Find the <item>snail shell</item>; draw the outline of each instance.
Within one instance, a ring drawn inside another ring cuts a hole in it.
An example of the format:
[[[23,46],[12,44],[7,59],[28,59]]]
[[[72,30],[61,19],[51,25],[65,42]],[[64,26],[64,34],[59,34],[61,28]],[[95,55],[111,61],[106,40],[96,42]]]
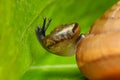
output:
[[[94,23],[91,29],[87,35],[86,33],[86,37],[82,39],[81,40],[79,43],[77,47],[77,53],[76,58],[78,66],[81,71],[88,79],[93,80],[120,80],[120,1],[117,1],[119,2],[112,7],[112,8],[105,12],[105,14],[99,19]]]
[[[45,32],[49,25],[51,21],[50,19],[46,25],[46,18],[44,18],[43,26],[42,28],[38,27],[36,31],[36,35],[37,35],[39,41],[44,48],[45,49],[50,52],[57,55],[64,56],[70,56],[74,54],[75,54],[76,50],[75,50],[77,42],[77,40],[81,37],[80,34],[80,28],[78,24],[76,23],[61,25],[55,28],[49,35],[45,36]]]
[[[75,54],[75,45],[76,43],[75,42],[77,39],[79,35],[80,31],[80,29],[77,23],[71,23],[73,24],[69,24],[61,25],[57,27],[48,35],[43,39],[43,43],[47,50],[52,53],[62,56],[70,56],[74,54]]]

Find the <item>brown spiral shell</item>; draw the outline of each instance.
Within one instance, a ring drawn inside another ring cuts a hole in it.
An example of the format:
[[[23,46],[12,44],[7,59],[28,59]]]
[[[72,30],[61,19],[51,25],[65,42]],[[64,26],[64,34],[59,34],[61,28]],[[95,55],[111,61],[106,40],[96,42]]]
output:
[[[119,2],[112,7],[112,8],[105,12],[105,14],[99,19],[94,23],[91,29],[87,35],[86,33],[86,37],[82,39],[79,43],[77,47],[77,53],[76,55],[78,67],[79,67],[81,71],[88,79],[93,80],[120,80],[120,1],[117,1]]]

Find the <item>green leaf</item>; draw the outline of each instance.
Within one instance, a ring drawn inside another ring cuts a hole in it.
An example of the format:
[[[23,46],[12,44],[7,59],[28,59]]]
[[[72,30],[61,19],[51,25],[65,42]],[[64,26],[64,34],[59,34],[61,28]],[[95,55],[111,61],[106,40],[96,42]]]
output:
[[[92,0],[63,0],[0,0],[0,80],[39,80],[50,79],[54,80],[58,79],[67,80],[84,80],[84,78],[82,74],[79,70],[76,64],[76,61],[75,56],[71,57],[63,57],[52,54],[43,49],[39,43],[36,37],[35,32],[36,26],[41,25],[43,21],[42,17],[45,16],[49,19],[49,17],[53,19],[51,24],[47,32],[47,34],[57,26],[63,24],[68,24],[74,22],[76,22],[80,24],[81,28],[81,33],[86,33],[89,31],[90,27],[96,19],[102,15],[108,8],[118,1],[119,0],[96,0],[98,1]]]

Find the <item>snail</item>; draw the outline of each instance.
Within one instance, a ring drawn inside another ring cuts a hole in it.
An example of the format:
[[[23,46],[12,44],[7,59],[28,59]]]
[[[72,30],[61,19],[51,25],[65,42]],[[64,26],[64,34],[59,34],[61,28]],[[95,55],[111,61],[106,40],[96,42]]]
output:
[[[45,32],[47,29],[51,21],[51,19],[49,19],[47,25],[46,23],[46,19],[44,16],[43,20],[44,19],[42,28],[38,27],[37,26],[36,33],[37,37],[42,46],[48,51],[54,54],[62,56],[71,56],[76,53],[74,52],[77,50],[75,50],[77,42],[79,41],[77,40],[81,38],[85,36],[81,34],[82,35],[78,35],[80,34],[80,28],[78,24],[79,23],[73,23],[69,24],[61,25],[54,29],[50,34],[46,36],[45,33]]]
[[[44,20],[42,28],[38,27],[36,31],[36,35],[37,35],[39,41],[44,48],[48,51],[57,55],[64,56],[70,56],[76,53],[76,61],[79,68],[82,73],[90,80],[120,80],[120,1],[118,1],[115,5],[104,13],[102,17],[97,20],[92,26],[90,30],[87,34],[83,35],[84,34],[80,34],[80,26],[76,23],[61,25],[54,29],[50,34],[46,36],[45,33],[45,32],[49,25],[51,21],[51,19],[49,19],[47,25],[46,22],[46,18],[44,18]]]

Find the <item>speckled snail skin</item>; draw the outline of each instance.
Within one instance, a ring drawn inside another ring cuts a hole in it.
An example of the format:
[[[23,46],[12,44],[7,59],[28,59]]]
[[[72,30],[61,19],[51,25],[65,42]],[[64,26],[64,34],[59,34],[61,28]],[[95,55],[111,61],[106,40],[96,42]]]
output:
[[[93,80],[120,80],[120,1],[117,1],[119,2],[112,7],[112,8],[105,12],[105,14],[99,19],[94,23],[91,29],[87,35],[86,33],[86,37],[82,39],[81,40],[78,45],[76,50],[77,53],[76,57],[78,66],[81,71],[88,79]]]
[[[48,51],[57,55],[64,56],[69,56],[74,54],[76,50],[76,60],[79,68],[82,73],[90,80],[120,80],[120,1],[117,1],[119,2],[112,7],[112,8],[105,12],[105,14],[99,19],[95,22],[90,30],[85,36],[81,34],[80,33],[80,29],[78,24],[76,23],[69,24],[67,25],[63,25],[59,26],[52,31],[50,35],[45,36],[45,32],[49,25],[51,21],[51,19],[49,19],[47,25],[46,22],[46,18],[44,18],[44,22],[42,28],[38,27],[36,31],[36,35],[37,35],[39,41],[44,48]]]

